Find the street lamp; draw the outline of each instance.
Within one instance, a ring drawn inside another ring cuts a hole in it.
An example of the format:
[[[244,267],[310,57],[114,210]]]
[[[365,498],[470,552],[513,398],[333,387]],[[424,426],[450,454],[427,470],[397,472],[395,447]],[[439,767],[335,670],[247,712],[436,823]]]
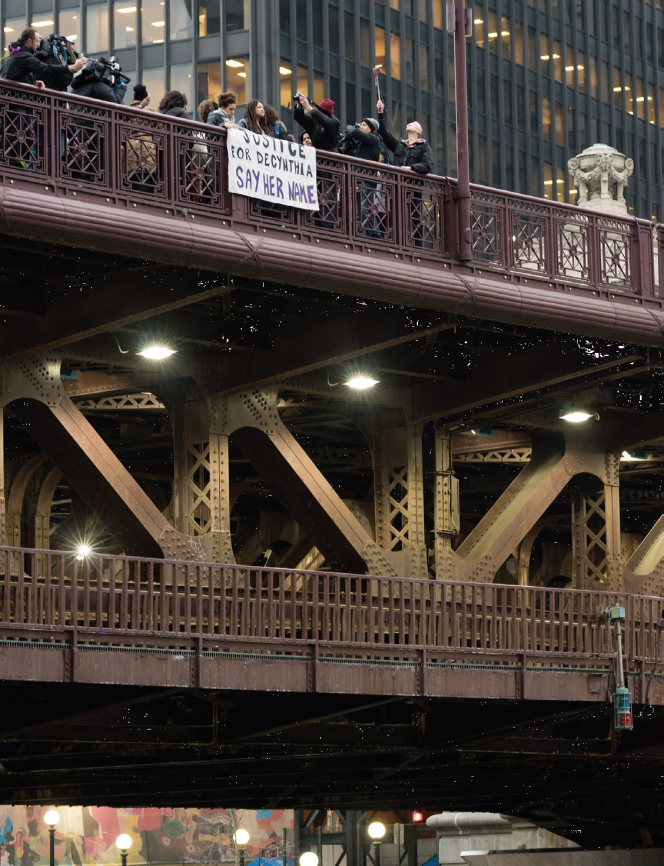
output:
[[[374,843],[374,866],[380,866],[380,844],[383,837],[384,837],[386,828],[381,822],[372,822],[367,829],[370,837]]]
[[[235,832],[234,839],[238,848],[239,862],[239,866],[244,866],[245,852],[244,846],[248,843],[250,837],[249,832],[242,828],[238,828]]]
[[[303,852],[299,858],[299,866],[318,866],[319,859],[316,853],[311,851]]]
[[[49,840],[50,862],[50,866],[55,866],[55,827],[60,819],[59,813],[54,810],[50,810],[45,813],[44,819],[49,829]]]
[[[116,845],[120,851],[121,855],[121,866],[127,866],[127,855],[128,851],[132,845],[132,838],[127,834],[120,834],[116,840]]]

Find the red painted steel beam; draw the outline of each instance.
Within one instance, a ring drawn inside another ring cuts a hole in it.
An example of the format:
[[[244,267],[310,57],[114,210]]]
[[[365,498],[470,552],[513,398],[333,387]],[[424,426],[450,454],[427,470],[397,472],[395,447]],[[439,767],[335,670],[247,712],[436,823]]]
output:
[[[381,258],[372,254],[322,245],[309,246],[300,239],[262,235],[219,226],[217,221],[156,215],[152,208],[124,210],[119,222],[116,208],[55,196],[46,196],[6,186],[0,190],[0,227],[5,233],[48,240],[62,244],[97,249],[184,266],[287,283],[391,303],[521,325],[654,346],[664,346],[664,314],[639,298],[611,299],[582,294],[560,292],[470,270]]]

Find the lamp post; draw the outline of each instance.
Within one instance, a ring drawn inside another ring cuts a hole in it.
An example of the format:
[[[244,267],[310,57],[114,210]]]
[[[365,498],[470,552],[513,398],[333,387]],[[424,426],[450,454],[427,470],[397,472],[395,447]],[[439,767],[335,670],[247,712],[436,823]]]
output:
[[[50,862],[50,866],[55,866],[55,827],[60,819],[59,813],[54,810],[50,810],[45,813],[44,819],[49,829],[49,842]]]
[[[127,854],[132,844],[132,840],[130,836],[126,834],[120,834],[116,840],[116,844],[121,854],[121,866],[127,866]]]
[[[316,853],[311,851],[303,852],[299,858],[299,866],[318,866],[319,862],[319,859]]]
[[[244,866],[245,852],[244,846],[248,843],[250,837],[248,831],[242,828],[238,828],[233,836],[236,843],[239,860],[239,866]]]
[[[374,843],[374,866],[380,866],[380,845],[385,833],[385,826],[380,822],[374,822],[369,825],[368,830],[369,835]]]

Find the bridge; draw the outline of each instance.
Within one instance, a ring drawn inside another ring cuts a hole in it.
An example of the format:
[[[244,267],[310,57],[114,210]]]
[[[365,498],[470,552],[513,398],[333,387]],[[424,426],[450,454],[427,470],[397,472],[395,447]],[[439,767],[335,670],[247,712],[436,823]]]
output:
[[[662,515],[662,226],[471,185],[472,259],[462,261],[457,181],[330,154],[317,154],[319,211],[310,213],[229,194],[225,130],[3,81],[0,85],[0,386],[4,439],[0,453],[0,655],[7,713],[0,734],[0,797],[7,801],[187,805],[216,801],[251,806],[405,807],[440,808],[503,810],[588,841],[631,842],[660,829],[664,519]],[[626,608],[624,669],[635,706],[635,731],[619,734],[612,725],[616,664],[615,628],[600,613],[615,604]],[[379,383],[371,393],[353,393],[344,385],[349,368],[374,374]],[[136,353],[152,339],[173,344],[178,353],[156,365]],[[567,403],[590,409],[588,424],[570,425],[559,416]]]

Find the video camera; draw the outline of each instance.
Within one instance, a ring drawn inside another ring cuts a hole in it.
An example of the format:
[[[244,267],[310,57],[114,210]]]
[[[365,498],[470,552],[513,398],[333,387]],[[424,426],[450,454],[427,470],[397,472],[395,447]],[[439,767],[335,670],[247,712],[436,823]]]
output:
[[[343,154],[343,155],[354,156],[358,143],[356,139],[352,137],[352,133],[355,129],[359,129],[360,124],[356,123],[356,124],[347,126],[347,131],[340,135],[337,148],[337,152]]]
[[[131,79],[122,73],[121,67],[114,56],[108,60],[102,56],[99,60],[88,59],[83,67],[74,76],[72,83],[72,88],[76,89],[87,83],[94,81],[98,81],[111,86],[115,84],[126,87]]]
[[[67,66],[75,63],[78,56],[79,56],[74,47],[74,43],[65,37],[52,33],[46,38],[42,40],[39,48],[36,52],[37,56],[45,62],[54,65],[63,65]]]

